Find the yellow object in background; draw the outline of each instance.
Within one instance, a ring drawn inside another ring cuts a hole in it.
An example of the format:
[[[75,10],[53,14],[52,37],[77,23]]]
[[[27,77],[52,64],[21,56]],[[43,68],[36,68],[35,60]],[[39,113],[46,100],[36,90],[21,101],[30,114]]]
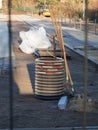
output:
[[[45,17],[50,17],[50,13],[48,9],[44,9],[43,14]]]

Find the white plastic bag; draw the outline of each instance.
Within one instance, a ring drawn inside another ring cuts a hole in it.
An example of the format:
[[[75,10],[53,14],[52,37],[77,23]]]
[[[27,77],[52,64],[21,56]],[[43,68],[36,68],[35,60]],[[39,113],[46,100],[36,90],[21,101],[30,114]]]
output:
[[[22,51],[27,54],[29,54],[34,53],[36,49],[40,48],[43,49],[41,48],[46,49],[47,49],[51,47],[51,43],[48,38],[46,34],[46,32],[44,28],[42,27],[41,27],[37,29],[33,28],[30,29],[30,30],[26,32],[22,31],[19,33],[19,35],[22,40],[22,42],[19,46],[19,47],[21,50]]]

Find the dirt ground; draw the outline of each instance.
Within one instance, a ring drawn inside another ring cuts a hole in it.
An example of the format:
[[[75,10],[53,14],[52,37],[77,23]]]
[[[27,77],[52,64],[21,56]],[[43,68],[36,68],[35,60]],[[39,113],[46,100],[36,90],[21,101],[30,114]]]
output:
[[[43,100],[35,98],[34,93],[34,77],[35,67],[34,69],[35,56],[31,54],[29,55],[25,54],[18,49],[19,41],[20,41],[19,34],[20,31],[26,31],[30,28],[24,24],[20,22],[13,22],[12,25],[12,29],[13,35],[12,33],[13,41],[12,39],[15,56],[15,60],[16,68],[13,69],[13,120],[13,124],[14,128],[37,128],[56,127],[54,128],[61,127],[67,127],[82,126],[84,121],[83,114],[85,113],[81,112],[78,112],[67,109],[65,110],[59,110],[57,104],[58,104],[58,100]],[[0,128],[7,128],[9,127],[10,117],[10,93],[9,95],[10,90],[9,75],[7,74],[3,74],[1,75],[0,76]],[[84,70],[84,65],[81,59],[73,57],[72,56],[72,60],[68,60],[71,71],[73,79],[77,92],[78,93],[83,93],[83,89],[84,83],[83,84],[84,77],[83,68]],[[92,99],[97,100],[98,100],[98,72],[96,72],[94,68],[90,66],[89,70],[88,79],[89,86],[88,91],[88,95],[90,95]],[[98,124],[98,108],[97,106],[97,110],[86,113],[87,117],[86,124],[89,126],[97,126]]]

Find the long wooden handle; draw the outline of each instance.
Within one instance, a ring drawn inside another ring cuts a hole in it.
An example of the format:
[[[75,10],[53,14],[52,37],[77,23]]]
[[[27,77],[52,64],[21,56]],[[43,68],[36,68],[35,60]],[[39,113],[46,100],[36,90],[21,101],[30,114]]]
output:
[[[66,53],[64,45],[64,43],[62,35],[62,31],[61,24],[60,25],[59,24],[60,28],[61,39],[60,39],[62,47],[64,59],[66,71],[66,73],[68,76],[70,80],[70,84],[73,85],[73,83],[70,72],[69,67],[67,62]]]

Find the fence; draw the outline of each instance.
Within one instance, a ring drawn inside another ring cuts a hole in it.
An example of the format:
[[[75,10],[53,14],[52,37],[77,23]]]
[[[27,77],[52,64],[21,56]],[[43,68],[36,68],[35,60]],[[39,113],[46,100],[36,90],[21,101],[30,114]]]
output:
[[[85,21],[79,20],[78,21],[75,19],[71,19],[65,18],[63,17],[61,22],[63,23],[61,24],[64,24],[68,26],[73,27],[82,31],[85,31]],[[94,21],[89,21],[89,19],[87,23],[88,25],[88,32],[94,33],[94,34],[98,35],[98,23],[96,22],[96,18]]]

